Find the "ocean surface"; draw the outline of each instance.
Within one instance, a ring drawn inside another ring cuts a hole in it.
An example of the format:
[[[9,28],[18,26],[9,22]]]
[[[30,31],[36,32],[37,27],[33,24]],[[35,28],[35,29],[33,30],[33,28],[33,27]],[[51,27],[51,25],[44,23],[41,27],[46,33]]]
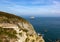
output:
[[[46,42],[54,42],[59,39],[60,41],[60,17],[36,17],[33,19],[32,19],[28,17],[23,17],[30,22],[33,26],[37,33],[41,33],[45,41]]]

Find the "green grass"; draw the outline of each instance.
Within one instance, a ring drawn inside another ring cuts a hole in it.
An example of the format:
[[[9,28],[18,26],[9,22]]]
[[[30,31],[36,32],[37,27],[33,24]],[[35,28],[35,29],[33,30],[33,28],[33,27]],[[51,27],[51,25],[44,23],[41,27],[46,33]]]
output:
[[[0,35],[6,35],[11,38],[17,38],[16,33],[17,35],[16,31],[11,28],[5,29],[7,28],[1,28],[0,26]]]

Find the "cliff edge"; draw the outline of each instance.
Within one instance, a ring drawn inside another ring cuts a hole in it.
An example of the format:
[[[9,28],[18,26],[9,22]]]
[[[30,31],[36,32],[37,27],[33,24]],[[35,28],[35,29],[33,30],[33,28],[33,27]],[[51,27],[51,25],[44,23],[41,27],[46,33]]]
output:
[[[15,15],[4,12],[0,12],[0,42],[45,42],[42,36],[38,36],[33,27],[30,23],[23,18]]]

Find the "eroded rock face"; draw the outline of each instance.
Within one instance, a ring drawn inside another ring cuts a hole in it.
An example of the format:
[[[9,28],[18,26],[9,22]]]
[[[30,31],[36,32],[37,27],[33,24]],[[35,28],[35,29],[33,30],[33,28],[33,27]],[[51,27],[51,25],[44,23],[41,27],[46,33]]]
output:
[[[43,36],[38,36],[33,28],[33,27],[29,22],[22,18],[8,13],[2,12],[0,12],[0,42],[44,42],[43,38],[41,37]]]

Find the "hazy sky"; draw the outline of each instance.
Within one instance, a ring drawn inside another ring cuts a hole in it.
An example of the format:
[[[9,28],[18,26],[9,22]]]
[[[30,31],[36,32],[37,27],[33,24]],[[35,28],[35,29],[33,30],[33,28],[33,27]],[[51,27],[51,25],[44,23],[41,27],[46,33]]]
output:
[[[3,11],[17,14],[18,15],[33,15],[46,16],[60,16],[60,0],[0,0],[0,11]]]

